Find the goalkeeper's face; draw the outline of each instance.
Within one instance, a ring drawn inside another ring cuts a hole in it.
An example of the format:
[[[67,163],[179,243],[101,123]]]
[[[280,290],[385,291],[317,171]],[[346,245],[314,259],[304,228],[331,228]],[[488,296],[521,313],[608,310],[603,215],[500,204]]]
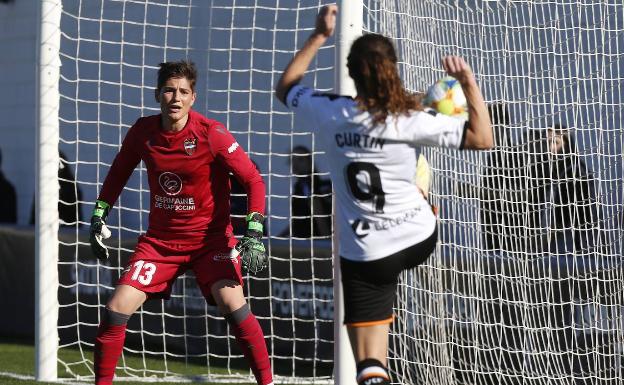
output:
[[[184,77],[180,78],[169,78],[157,93],[157,99],[159,103],[164,121],[174,126],[178,123],[185,124],[190,109],[195,101],[196,95],[188,79]]]

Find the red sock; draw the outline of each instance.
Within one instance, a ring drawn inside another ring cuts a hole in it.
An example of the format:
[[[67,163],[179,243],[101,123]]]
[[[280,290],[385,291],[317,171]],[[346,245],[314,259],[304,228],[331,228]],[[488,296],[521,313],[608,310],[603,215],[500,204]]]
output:
[[[270,361],[263,332],[257,320],[253,314],[249,313],[247,317],[238,325],[233,322],[229,323],[236,338],[238,343],[242,350],[244,355],[247,359],[259,385],[267,385],[272,383],[272,377]]]
[[[117,362],[122,352],[125,339],[126,324],[120,325],[111,325],[104,321],[99,326],[95,344],[94,359],[95,385],[111,385],[115,371]]]

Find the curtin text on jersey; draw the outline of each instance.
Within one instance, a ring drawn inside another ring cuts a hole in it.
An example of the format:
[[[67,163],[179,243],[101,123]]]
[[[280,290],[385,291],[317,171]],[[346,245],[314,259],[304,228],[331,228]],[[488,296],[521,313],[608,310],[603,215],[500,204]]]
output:
[[[385,143],[384,139],[371,136],[364,134],[344,132],[342,133],[337,133],[335,136],[336,144],[340,147],[369,148],[375,148],[382,149]]]

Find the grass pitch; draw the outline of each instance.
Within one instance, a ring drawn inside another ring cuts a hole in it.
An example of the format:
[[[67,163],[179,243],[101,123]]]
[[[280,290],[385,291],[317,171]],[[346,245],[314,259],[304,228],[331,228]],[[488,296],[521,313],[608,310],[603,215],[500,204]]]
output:
[[[59,383],[38,382],[34,380],[35,366],[34,362],[35,352],[34,346],[20,342],[6,342],[0,341],[0,385],[50,385]],[[207,366],[169,360],[165,368],[164,360],[137,356],[130,356],[126,354],[124,358],[128,367],[142,367],[146,369],[132,373],[118,369],[117,376],[128,377],[133,375],[143,377],[145,372],[149,375],[153,372],[166,370],[170,373],[183,373],[182,380],[186,382],[206,383]],[[69,349],[62,349],[59,353],[59,361],[75,363],[70,366],[59,364],[58,371],[59,378],[63,378],[92,375],[90,367],[92,363],[85,360],[79,350]],[[140,381],[115,381],[115,385],[146,385],[146,380]],[[90,384],[94,380],[86,378],[81,380],[72,380],[65,382],[72,384]],[[222,374],[233,373],[225,370],[211,370],[212,374]],[[158,382],[158,384],[167,385],[180,384],[180,380],[172,382]],[[86,352],[85,357],[91,358],[91,352]]]

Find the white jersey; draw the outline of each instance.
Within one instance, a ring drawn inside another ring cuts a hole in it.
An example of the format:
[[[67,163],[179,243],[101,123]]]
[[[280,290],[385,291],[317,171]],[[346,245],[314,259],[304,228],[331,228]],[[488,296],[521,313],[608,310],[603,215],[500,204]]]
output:
[[[370,261],[388,256],[427,239],[435,231],[436,219],[429,205],[417,187],[412,183],[416,165],[416,146],[432,146],[460,148],[463,143],[465,120],[439,114],[432,110],[416,111],[408,115],[389,116],[385,125],[373,126],[370,114],[359,109],[353,98],[322,93],[297,84],[288,93],[285,105],[310,123],[327,154],[336,202],[336,219],[339,242],[339,256],[356,261]]]

